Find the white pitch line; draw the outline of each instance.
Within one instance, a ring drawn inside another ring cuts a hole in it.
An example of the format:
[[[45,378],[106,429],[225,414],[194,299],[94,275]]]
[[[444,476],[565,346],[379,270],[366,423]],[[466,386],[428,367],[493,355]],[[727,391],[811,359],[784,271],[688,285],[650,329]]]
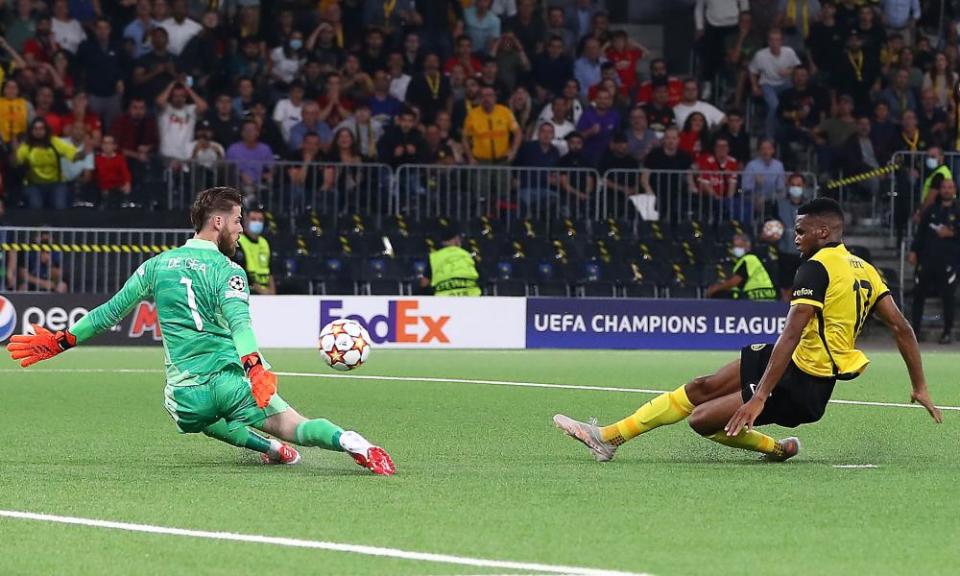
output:
[[[848,464],[844,465],[833,465],[832,468],[843,469],[872,469],[879,468],[879,466],[872,464]]]
[[[652,394],[661,394],[671,390],[600,386],[492,380],[428,377],[414,377],[344,374],[328,374],[297,372],[276,372],[277,376],[312,378],[410,382],[449,383],[475,385],[489,385],[513,387],[612,392]],[[47,372],[56,373],[164,373],[159,369],[124,369],[82,368],[78,369],[30,368],[27,373]],[[880,407],[913,408],[924,408],[918,404],[832,399],[830,403],[835,404]],[[939,410],[960,411],[960,406],[938,406]],[[23,373],[20,369],[0,369],[0,373],[8,373],[12,372]]]
[[[254,543],[288,547],[316,549],[398,559],[520,571],[581,576],[651,576],[643,573],[629,573],[602,569],[483,559],[371,546],[238,533],[206,531],[75,517],[6,510],[0,510],[0,517],[136,532],[206,539]]]

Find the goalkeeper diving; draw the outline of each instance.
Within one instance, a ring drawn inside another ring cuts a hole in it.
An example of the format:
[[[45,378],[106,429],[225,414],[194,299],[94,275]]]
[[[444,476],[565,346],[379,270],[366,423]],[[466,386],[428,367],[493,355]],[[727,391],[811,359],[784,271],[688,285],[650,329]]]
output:
[[[25,368],[72,348],[117,325],[141,300],[154,299],[164,343],[166,382],[163,403],[182,433],[201,433],[229,444],[259,452],[265,464],[297,464],[302,457],[291,445],[256,434],[250,426],[289,443],[346,452],[360,465],[379,475],[392,475],[395,469],[389,454],[354,431],[347,431],[325,419],[306,419],[286,403],[277,392],[277,378],[259,351],[249,316],[249,288],[245,271],[231,260],[242,232],[241,194],[233,188],[217,187],[200,192],[189,213],[196,235],[182,246],[146,260],[109,301],[93,310],[70,329],[54,333],[34,324],[34,335],[14,335],[7,349]]]

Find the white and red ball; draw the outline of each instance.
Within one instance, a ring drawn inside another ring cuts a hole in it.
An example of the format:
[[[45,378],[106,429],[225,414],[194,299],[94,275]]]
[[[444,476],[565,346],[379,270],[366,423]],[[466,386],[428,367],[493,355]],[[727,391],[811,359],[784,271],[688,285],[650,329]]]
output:
[[[339,319],[329,323],[321,330],[319,340],[319,349],[322,357],[327,365],[337,370],[348,371],[357,368],[366,362],[369,357],[371,348],[371,339],[366,329],[356,321],[347,319]]]
[[[762,229],[762,236],[770,241],[776,241],[780,240],[784,232],[784,226],[780,221],[771,219],[765,222]]]

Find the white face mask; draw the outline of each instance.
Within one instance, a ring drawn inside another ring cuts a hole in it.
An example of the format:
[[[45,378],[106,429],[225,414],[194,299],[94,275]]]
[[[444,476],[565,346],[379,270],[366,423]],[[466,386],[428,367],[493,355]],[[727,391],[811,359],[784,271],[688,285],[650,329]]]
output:
[[[802,197],[804,192],[803,187],[799,186],[791,186],[788,191],[790,196],[793,198],[798,198]]]
[[[939,162],[938,159],[931,157],[927,157],[926,160],[926,164],[927,168],[932,170],[937,168],[939,166]]]
[[[746,254],[746,250],[742,247],[737,246],[732,248],[732,253],[737,259],[741,258]]]

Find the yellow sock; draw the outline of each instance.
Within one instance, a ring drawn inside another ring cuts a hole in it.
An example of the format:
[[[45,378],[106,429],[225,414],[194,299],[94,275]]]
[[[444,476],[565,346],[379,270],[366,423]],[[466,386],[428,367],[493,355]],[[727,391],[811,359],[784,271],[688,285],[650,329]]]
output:
[[[783,452],[781,447],[773,438],[755,430],[750,430],[744,429],[737,435],[732,437],[728,436],[724,430],[707,437],[709,439],[724,445],[778,456],[782,456]]]
[[[601,428],[601,435],[603,440],[618,445],[637,436],[662,425],[672,424],[687,418],[695,408],[686,395],[685,388],[681,386],[672,392],[661,394],[644,405],[633,414],[615,423]]]

